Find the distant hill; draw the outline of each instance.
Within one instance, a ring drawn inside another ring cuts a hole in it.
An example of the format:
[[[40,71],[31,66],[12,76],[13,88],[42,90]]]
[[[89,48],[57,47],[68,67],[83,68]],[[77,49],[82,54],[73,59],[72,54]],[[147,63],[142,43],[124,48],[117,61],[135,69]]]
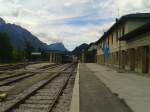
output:
[[[84,51],[88,48],[88,44],[84,43],[85,44],[81,44],[81,45],[76,47],[72,52],[72,54],[76,55],[81,54],[84,49]]]
[[[24,28],[18,25],[14,24],[6,23],[5,20],[4,21],[1,17],[0,19],[0,32],[5,32],[9,35],[11,44],[12,44],[12,47],[16,49],[24,49],[27,43],[31,45],[35,50],[41,49],[42,50],[53,50],[65,52],[69,52],[68,51],[64,45],[64,44],[60,42],[48,45],[45,43],[44,43],[41,41],[35,36],[30,32]]]
[[[63,43],[59,42],[57,43],[56,43],[48,45],[48,50],[53,50],[57,51],[68,52],[68,51],[64,45]]]
[[[7,23],[1,18],[0,19],[0,32],[7,32],[10,38],[11,43],[14,49],[15,48],[24,49],[24,46],[25,48],[27,42],[30,43],[35,50],[41,49],[45,49],[43,50],[47,49],[47,44],[46,44],[41,41],[35,36],[32,34],[27,30],[18,25]]]

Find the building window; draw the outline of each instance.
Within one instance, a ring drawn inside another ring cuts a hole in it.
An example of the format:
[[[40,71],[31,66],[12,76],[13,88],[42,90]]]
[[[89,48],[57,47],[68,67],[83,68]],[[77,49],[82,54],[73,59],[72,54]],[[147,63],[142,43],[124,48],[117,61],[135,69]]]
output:
[[[116,41],[118,41],[118,31],[116,31]]]
[[[120,27],[119,33],[119,37],[118,37],[119,39],[122,35],[122,29]]]
[[[113,45],[113,33],[111,36],[111,42]]]
[[[98,48],[101,48],[101,43],[99,43],[98,46]]]
[[[122,37],[125,33],[125,27],[123,25],[122,30]]]
[[[116,59],[118,62],[119,58],[119,52],[116,52]]]
[[[108,48],[109,46],[109,38],[111,37],[108,37],[107,42],[108,47],[107,45]]]
[[[101,43],[102,49],[104,46],[104,42]]]

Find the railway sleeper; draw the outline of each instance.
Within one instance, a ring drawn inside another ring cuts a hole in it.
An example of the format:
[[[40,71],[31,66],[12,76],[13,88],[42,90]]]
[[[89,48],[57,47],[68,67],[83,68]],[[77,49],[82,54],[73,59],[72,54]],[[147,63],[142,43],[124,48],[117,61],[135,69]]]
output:
[[[46,104],[50,103],[49,99],[44,99],[46,100],[26,100],[25,103],[32,104]]]
[[[19,109],[29,109],[27,108],[32,109],[42,109],[40,110],[44,109],[45,109],[45,110],[49,108],[50,104],[51,103],[47,104],[21,104],[19,107]]]
[[[11,112],[46,112],[46,110],[33,109],[23,109],[25,110],[20,109],[16,109]]]

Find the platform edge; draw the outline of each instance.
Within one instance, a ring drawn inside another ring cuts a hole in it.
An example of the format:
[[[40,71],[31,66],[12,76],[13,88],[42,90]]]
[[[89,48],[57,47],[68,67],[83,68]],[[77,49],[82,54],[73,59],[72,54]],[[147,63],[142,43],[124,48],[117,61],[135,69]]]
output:
[[[73,91],[71,104],[70,109],[70,111],[68,112],[80,112],[80,102],[79,89],[79,68],[80,64],[78,64],[76,77],[75,80]]]

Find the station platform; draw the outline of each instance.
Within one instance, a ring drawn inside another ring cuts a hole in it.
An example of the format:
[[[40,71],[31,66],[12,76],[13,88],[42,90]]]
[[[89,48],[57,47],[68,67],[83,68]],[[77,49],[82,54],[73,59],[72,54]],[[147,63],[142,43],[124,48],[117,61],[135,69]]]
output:
[[[124,72],[124,73],[116,71],[115,69],[109,68],[108,67],[95,64],[79,64],[77,76],[76,78],[74,90],[72,99],[70,112],[149,112],[150,110],[150,105],[149,107],[150,101],[150,92],[148,88],[149,88],[150,82],[150,78],[145,77],[136,75],[133,73]]]

